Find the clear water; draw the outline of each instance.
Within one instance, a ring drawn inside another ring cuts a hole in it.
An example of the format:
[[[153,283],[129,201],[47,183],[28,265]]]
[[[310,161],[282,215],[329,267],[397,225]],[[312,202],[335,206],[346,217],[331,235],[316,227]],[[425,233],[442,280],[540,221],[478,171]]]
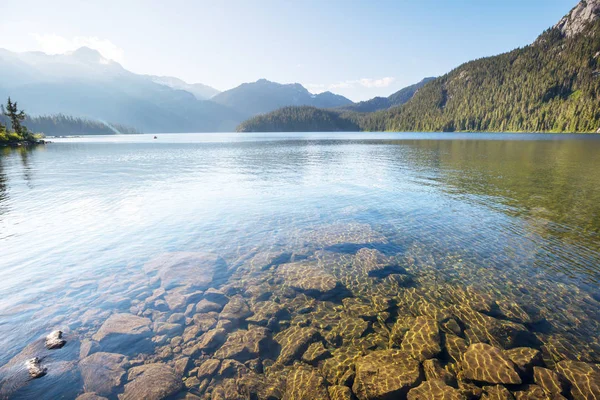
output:
[[[530,345],[544,350],[546,364],[568,358],[600,363],[600,297],[600,136],[480,134],[209,134],[187,135],[144,135],[56,139],[52,144],[32,149],[0,149],[0,366],[7,363],[28,345],[55,329],[62,329],[69,339],[62,352],[71,354],[69,385],[56,389],[53,374],[28,382],[10,396],[47,396],[49,387],[67,398],[84,391],[77,364],[79,349],[68,346],[90,338],[111,313],[122,312],[149,316],[153,323],[164,321],[173,310],[151,312],[138,306],[160,285],[142,266],[161,254],[184,251],[218,254],[229,268],[225,280],[211,285],[232,295],[237,289],[254,311],[254,301],[240,282],[246,277],[278,276],[277,266],[256,270],[254,262],[264,253],[300,254],[302,259],[325,259],[320,265],[351,292],[345,296],[367,302],[378,292],[399,304],[382,324],[391,330],[399,316],[420,313],[407,308],[409,294],[436,304],[460,304],[460,297],[473,290],[502,305],[493,317],[523,324],[538,341]],[[406,287],[370,278],[353,283],[354,271],[336,268],[363,247],[374,248],[400,265],[412,279]],[[146,352],[152,360],[172,363],[178,352],[159,358],[166,345],[160,343]],[[533,317],[521,319],[509,315],[506,304],[515,304]],[[341,302],[316,299],[332,312]],[[365,234],[378,236],[374,243],[363,243]],[[273,287],[289,287],[285,279]],[[294,324],[294,309],[287,318]],[[189,391],[201,394],[194,386]]]

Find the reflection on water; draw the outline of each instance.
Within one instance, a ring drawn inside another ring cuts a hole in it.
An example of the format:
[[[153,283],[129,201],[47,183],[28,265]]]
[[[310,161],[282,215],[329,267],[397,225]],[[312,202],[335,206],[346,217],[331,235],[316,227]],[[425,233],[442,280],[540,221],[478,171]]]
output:
[[[0,397],[74,398],[85,392],[111,398],[151,398],[150,391],[178,397],[286,399],[402,398],[413,388],[410,396],[473,398],[508,390],[521,397],[543,393],[581,399],[598,394],[600,351],[599,230],[600,186],[600,140],[594,137],[474,135],[339,134],[273,135],[162,135],[158,141],[144,136],[67,140],[31,150],[4,150],[0,156],[0,242],[2,247],[0,291]],[[60,328],[67,345],[48,351],[43,337]],[[37,356],[47,375],[31,380],[25,361]],[[554,387],[557,376],[572,386]]]

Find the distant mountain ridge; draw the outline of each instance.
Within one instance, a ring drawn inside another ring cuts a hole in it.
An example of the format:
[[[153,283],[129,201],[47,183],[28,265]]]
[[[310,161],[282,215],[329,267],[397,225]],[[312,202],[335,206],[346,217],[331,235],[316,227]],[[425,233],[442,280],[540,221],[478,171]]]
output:
[[[18,101],[28,114],[34,116],[63,114],[95,121],[112,121],[145,132],[212,132],[233,131],[241,121],[258,114],[268,112],[287,105],[309,105],[326,108],[352,104],[347,98],[329,92],[313,95],[300,84],[280,84],[262,79],[256,82],[243,84],[236,88],[220,93],[215,89],[202,84],[189,84],[177,78],[135,74],[123,68],[120,64],[105,58],[96,50],[85,47],[66,54],[50,55],[40,52],[16,53],[0,48],[0,99],[10,96]]]
[[[154,82],[160,84],[179,90],[183,90],[187,91],[191,93],[199,100],[207,100],[216,95],[222,92],[207,85],[201,83],[197,83],[191,84],[184,81],[176,77],[147,75],[148,78]]]
[[[235,88],[223,92],[213,97],[211,100],[217,103],[231,108],[241,113],[251,115],[255,115],[269,112],[285,106],[312,106],[322,108],[331,108],[345,105],[352,104],[352,101],[342,96],[327,92],[321,93],[316,95],[311,93],[299,83],[287,84],[282,84],[269,81],[265,79],[261,79],[251,83],[245,83]]]
[[[241,120],[249,116],[210,101],[199,101],[192,93],[156,83],[147,77],[130,72],[117,63],[101,56],[98,51],[83,47],[69,54],[49,55],[39,52],[16,53],[0,49],[0,99],[10,96],[18,101],[29,115],[64,114],[90,119],[109,121],[127,125],[146,132],[179,132],[232,131]]]
[[[366,101],[362,101],[357,103],[339,107],[339,110],[359,112],[372,112],[382,110],[401,105],[409,101],[414,96],[416,92],[428,82],[436,78],[434,77],[428,77],[415,84],[406,87],[394,93],[386,98],[384,97],[376,97]]]

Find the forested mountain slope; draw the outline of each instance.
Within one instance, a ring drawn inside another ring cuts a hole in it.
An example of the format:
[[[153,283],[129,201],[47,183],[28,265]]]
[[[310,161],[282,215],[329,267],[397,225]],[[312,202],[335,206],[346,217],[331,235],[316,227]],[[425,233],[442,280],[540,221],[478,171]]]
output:
[[[596,132],[600,126],[600,0],[582,1],[564,18],[556,25],[542,34],[532,45],[503,54],[466,63],[447,74],[427,84],[404,106],[373,114],[362,121],[361,127],[366,130],[411,131],[517,131],[572,132]]]
[[[285,107],[267,114],[259,115],[248,120],[241,124],[237,129],[238,132],[313,132],[352,131],[359,131],[359,126],[355,122],[341,116],[339,112],[331,111],[308,106]]]

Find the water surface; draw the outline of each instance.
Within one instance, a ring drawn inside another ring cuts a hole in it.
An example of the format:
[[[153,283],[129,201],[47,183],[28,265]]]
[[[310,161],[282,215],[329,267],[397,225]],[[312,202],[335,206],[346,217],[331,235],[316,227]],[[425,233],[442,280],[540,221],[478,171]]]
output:
[[[127,356],[131,366],[157,361],[171,366],[186,353],[196,365],[220,354],[214,350],[191,354],[185,349],[197,346],[202,330],[185,343],[183,338],[204,314],[234,322],[226,327],[227,335],[264,325],[280,346],[291,326],[314,327],[334,360],[339,351],[355,350],[359,356],[381,349],[403,347],[399,327],[411,318],[428,317],[441,325],[455,318],[465,343],[486,342],[498,347],[531,347],[543,353],[544,365],[552,370],[561,359],[600,363],[600,239],[600,140],[599,136],[484,134],[215,134],[111,136],[58,139],[46,146],[32,149],[0,149],[0,366],[55,328],[64,331],[68,345],[47,357],[49,375],[18,386],[8,397],[46,396],[71,398],[87,390],[79,359],[104,349],[93,336],[111,315],[125,313],[149,319],[150,346],[114,345],[109,351]],[[152,259],[177,259],[179,252],[193,253],[190,269],[202,264],[199,274],[214,274],[214,280],[192,285],[184,273],[169,285]],[[223,291],[228,299],[243,300],[254,317],[224,318],[219,310],[197,313],[195,306],[210,287]],[[248,357],[228,354],[265,379],[284,379],[294,366],[276,367],[282,356],[261,351]],[[184,372],[185,390],[203,396],[219,390],[226,377],[214,376],[205,386],[188,378],[190,367]],[[338,383],[323,359],[312,366],[331,385]],[[500,330],[524,330],[504,340],[490,330],[500,320]],[[284,310],[260,319],[262,307],[274,305]],[[378,315],[363,315],[352,307],[368,304]],[[437,356],[452,371],[453,360],[444,353]],[[356,331],[338,333],[339,326],[352,326],[358,320]],[[99,347],[81,353],[80,346],[87,341]],[[124,392],[122,383],[105,396],[114,397]],[[178,304],[168,294],[183,296]],[[60,373],[50,373],[60,360]],[[57,379],[67,383],[57,389]]]

